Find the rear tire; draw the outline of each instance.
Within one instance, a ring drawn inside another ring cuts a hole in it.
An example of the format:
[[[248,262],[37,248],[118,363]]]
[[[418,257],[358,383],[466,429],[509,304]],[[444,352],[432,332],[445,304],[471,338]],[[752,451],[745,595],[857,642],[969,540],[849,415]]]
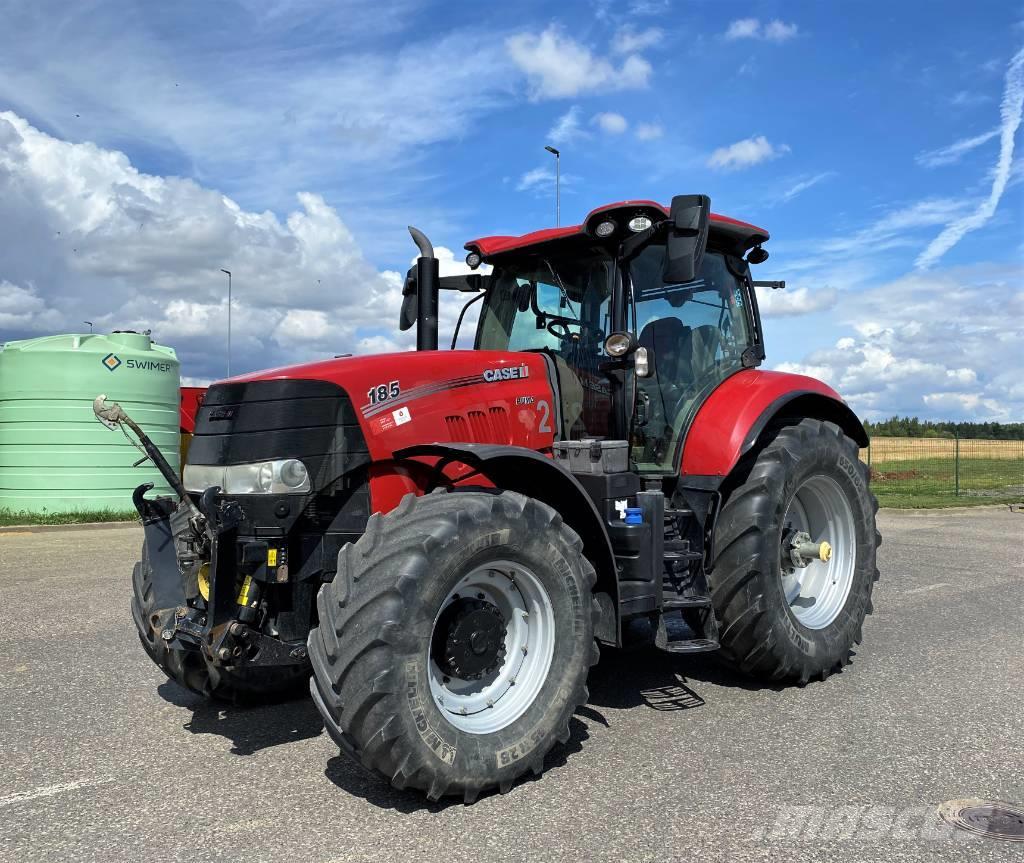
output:
[[[861,643],[864,616],[872,611],[871,592],[878,575],[875,552],[881,541],[874,522],[878,504],[868,487],[868,468],[860,461],[858,447],[836,424],[805,418],[794,425],[781,427],[773,439],[739,466],[740,481],[725,500],[715,528],[715,562],[709,580],[714,608],[720,624],[721,660],[742,673],[766,681],[795,681],[802,685],[813,678],[822,679],[849,663],[853,645]],[[815,561],[805,568],[791,567],[782,549],[798,528],[819,533],[812,540],[828,540],[834,547],[829,563]]]
[[[372,516],[361,539],[341,551],[336,579],[322,588],[318,598],[319,626],[309,634],[309,653],[314,673],[310,689],[329,731],[343,751],[396,786],[423,790],[431,800],[456,794],[471,802],[483,791],[497,786],[504,793],[525,772],[542,773],[546,752],[569,737],[569,720],[577,706],[587,701],[586,675],[599,654],[592,634],[597,607],[593,597],[594,569],[582,554],[582,541],[549,506],[516,493],[438,492],[420,498],[409,494],[391,514]],[[457,628],[465,623],[462,652],[453,669],[449,647],[458,654]],[[511,613],[502,597],[521,595],[526,605]],[[528,606],[528,625],[516,630],[512,620]],[[487,578],[506,583],[507,591],[488,590]],[[471,705],[468,715],[460,715],[458,705]],[[469,652],[468,643],[480,648],[477,658]],[[466,583],[478,584],[459,597]]]
[[[153,662],[173,681],[184,688],[203,697],[235,704],[255,704],[275,702],[305,694],[309,675],[308,665],[239,669],[216,667],[197,651],[170,650],[161,637],[161,633],[170,620],[169,615],[161,616],[153,606],[154,593],[147,548],[144,542],[141,560],[136,563],[133,572],[132,614],[142,645]]]

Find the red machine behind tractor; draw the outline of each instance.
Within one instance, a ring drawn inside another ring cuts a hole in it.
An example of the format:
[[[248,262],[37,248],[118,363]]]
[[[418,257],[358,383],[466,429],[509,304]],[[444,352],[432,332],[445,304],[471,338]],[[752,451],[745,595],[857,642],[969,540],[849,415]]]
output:
[[[876,573],[875,503],[857,448],[868,443],[861,422],[830,387],[808,377],[759,370],[765,354],[751,265],[765,260],[766,230],[712,213],[706,195],[674,197],[670,210],[650,201],[622,202],[593,210],[582,224],[513,237],[488,237],[467,243],[469,267],[490,264],[491,272],[441,278],[429,240],[412,228],[421,255],[407,278],[400,327],[417,326],[417,352],[335,359],[232,378],[209,387],[199,411],[182,480],[121,408],[96,399],[100,419],[131,428],[177,492],[177,499],[134,497],[145,528],[145,548],[133,574],[133,614],[145,649],[170,678],[198,693],[235,702],[279,698],[309,687],[328,730],[341,749],[399,787],[420,788],[430,799],[507,788],[525,772],[542,773],[547,752],[568,736],[569,718],[587,698],[586,679],[601,644],[613,647],[645,640],[676,654],[717,651],[723,662],[761,680],[806,683],[841,669],[860,640]],[[438,289],[466,292],[482,304],[473,350],[437,350]]]

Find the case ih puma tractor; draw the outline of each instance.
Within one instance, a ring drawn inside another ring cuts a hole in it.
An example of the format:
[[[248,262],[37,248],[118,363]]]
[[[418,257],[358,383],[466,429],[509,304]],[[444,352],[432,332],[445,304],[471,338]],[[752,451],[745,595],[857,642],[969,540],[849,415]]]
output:
[[[146,532],[142,556],[134,571],[132,613],[147,654],[170,678],[198,694],[234,702],[272,700],[308,688],[339,748],[398,787],[420,789],[431,799],[508,788],[525,772],[542,773],[547,752],[568,737],[570,716],[588,698],[586,679],[601,646],[643,642],[680,655],[716,650],[727,665],[765,682],[821,680],[847,663],[870,605],[876,566],[875,502],[857,449],[868,442],[862,424],[833,390],[812,378],[758,369],[765,355],[751,266],[766,259],[766,230],[712,213],[706,195],[674,197],[670,210],[646,200],[596,208],[581,225],[468,242],[468,266],[491,269],[442,279],[429,240],[411,228],[421,254],[406,280],[400,328],[417,327],[417,352],[333,359],[232,378],[211,386],[200,409],[182,480],[120,406],[96,399],[95,413],[109,425],[130,427],[177,493],[177,498],[133,496]],[[470,292],[481,307],[473,350],[437,350],[439,289]]]

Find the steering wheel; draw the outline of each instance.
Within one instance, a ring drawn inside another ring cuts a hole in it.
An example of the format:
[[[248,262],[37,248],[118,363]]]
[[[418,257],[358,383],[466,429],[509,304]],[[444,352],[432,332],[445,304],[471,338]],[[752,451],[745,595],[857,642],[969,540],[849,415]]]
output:
[[[549,319],[545,327],[549,333],[561,341],[579,341],[582,337],[584,327],[579,323],[580,331],[577,335],[571,331],[569,322],[559,319]]]

